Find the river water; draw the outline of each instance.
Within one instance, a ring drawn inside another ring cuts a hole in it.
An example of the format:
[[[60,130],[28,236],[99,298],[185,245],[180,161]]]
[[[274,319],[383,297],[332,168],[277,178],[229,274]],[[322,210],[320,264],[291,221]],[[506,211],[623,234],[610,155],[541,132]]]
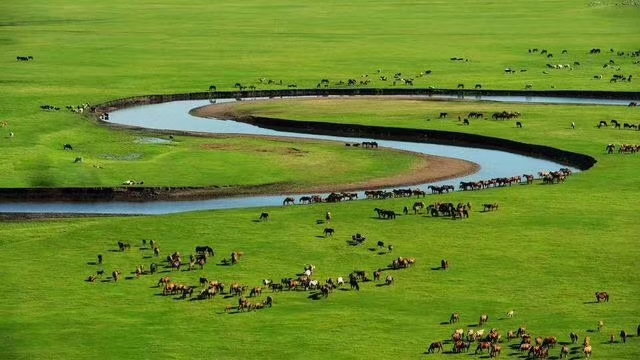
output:
[[[444,181],[421,184],[410,188],[419,188],[426,191],[428,185],[456,184],[462,181],[475,181],[498,177],[507,177],[542,171],[555,170],[563,166],[553,162],[500,151],[421,143],[331,136],[276,131],[230,120],[206,119],[190,115],[189,110],[211,104],[207,99],[196,101],[181,101],[127,108],[110,113],[110,123],[154,129],[199,132],[217,134],[242,134],[291,137],[346,142],[377,141],[379,146],[419,153],[463,159],[479,164],[481,170],[471,175]],[[278,194],[271,196],[247,196],[191,201],[114,202],[90,202],[86,203],[66,202],[18,202],[0,203],[0,213],[53,213],[155,215],[207,210],[242,208],[261,208],[282,205],[283,197],[290,196],[297,198],[301,195],[285,194]],[[485,96],[480,99],[474,97],[472,100],[527,103],[628,106],[629,101],[623,100],[549,97],[496,97]],[[457,96],[412,96],[417,99],[460,100]],[[233,99],[218,99],[215,103],[224,103],[234,101]],[[142,142],[154,142],[154,139],[141,139]],[[361,199],[364,193],[358,192]]]

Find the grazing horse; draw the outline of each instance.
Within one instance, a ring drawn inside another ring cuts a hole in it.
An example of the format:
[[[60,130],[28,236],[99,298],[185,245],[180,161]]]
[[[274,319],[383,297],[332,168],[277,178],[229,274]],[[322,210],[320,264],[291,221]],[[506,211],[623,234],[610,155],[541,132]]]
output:
[[[591,345],[587,345],[583,348],[583,352],[586,358],[590,358],[592,354],[592,349]]]
[[[573,344],[577,344],[579,340],[579,338],[578,334],[571,332],[570,335],[571,343]]]
[[[479,320],[479,324],[480,326],[485,325],[488,321],[489,318],[488,315],[484,314],[482,314]]]
[[[470,125],[470,123],[468,119],[466,117],[463,121],[463,125]]]
[[[459,313],[452,313],[450,317],[449,324],[451,324],[456,323],[460,321],[460,317]]]
[[[394,278],[390,275],[388,275],[385,280],[386,285],[392,285],[394,282]]]
[[[607,292],[596,292],[595,295],[596,299],[598,303],[603,302],[608,302],[609,300],[609,296]]]
[[[325,237],[332,236],[333,236],[333,235],[335,231],[333,228],[325,228],[324,231],[324,235]]]
[[[445,259],[441,260],[441,268],[442,270],[446,270],[450,267],[449,266],[448,260],[443,260]]]
[[[562,358],[566,359],[568,356],[570,352],[570,350],[569,346],[566,346],[566,345],[561,348],[560,358],[562,359]]]
[[[519,128],[523,128],[523,126],[522,122],[518,121],[516,123],[516,127]]]
[[[215,250],[213,249],[209,246],[196,246],[195,249],[196,253],[200,253],[204,254],[208,256],[215,256]]]
[[[442,119],[446,118],[448,114],[447,112],[442,112],[439,114],[439,118]]]
[[[63,146],[63,150],[73,150],[73,149],[72,145],[68,144],[64,144]]]
[[[433,342],[435,343],[431,343],[428,349],[428,352],[431,353],[438,351],[442,353],[443,351],[443,343],[441,342]]]
[[[259,221],[267,221],[269,218],[269,214],[265,212],[261,213],[261,214],[259,218]]]
[[[295,203],[295,199],[292,197],[286,197],[283,202],[283,205],[294,205]]]

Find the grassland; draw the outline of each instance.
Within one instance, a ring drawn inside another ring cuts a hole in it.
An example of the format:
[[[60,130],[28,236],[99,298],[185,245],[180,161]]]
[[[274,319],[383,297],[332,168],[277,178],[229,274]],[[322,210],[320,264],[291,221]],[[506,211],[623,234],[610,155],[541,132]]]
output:
[[[626,344],[607,344],[608,336],[623,329],[633,333],[640,320],[640,278],[636,275],[638,257],[637,155],[604,155],[604,143],[638,143],[637,132],[593,128],[598,120],[613,118],[638,123],[638,115],[625,108],[379,102],[264,104],[246,110],[290,118],[467,131],[543,144],[590,154],[600,160],[595,168],[557,186],[526,186],[434,197],[427,201],[471,202],[475,208],[469,220],[455,221],[412,215],[385,222],[374,217],[373,207],[400,209],[408,200],[372,201],[270,209],[271,222],[255,223],[259,209],[207,212],[157,217],[106,218],[0,223],[0,277],[5,288],[0,297],[0,358],[122,359],[127,358],[358,358],[420,358],[430,342],[448,338],[455,327],[442,324],[454,310],[461,313],[463,327],[476,323],[481,312],[491,315],[489,326],[505,331],[524,325],[536,336],[554,335],[567,342],[570,330],[594,338],[594,359],[636,359],[640,353],[640,338],[634,337]],[[622,67],[619,73],[639,75],[632,58],[611,56],[607,49],[638,50],[639,8],[584,1],[407,1],[241,2],[109,1],[38,1],[0,3],[0,120],[8,122],[15,138],[0,137],[0,186],[39,184],[105,184],[117,180],[130,167],[146,181],[179,186],[208,183],[214,170],[217,178],[209,184],[255,181],[237,173],[238,167],[218,165],[227,156],[261,167],[267,175],[256,182],[282,181],[284,172],[272,158],[258,164],[259,155],[239,152],[210,154],[203,145],[217,143],[236,149],[250,140],[178,139],[181,146],[135,144],[138,133],[108,130],[72,113],[43,113],[38,106],[95,103],[125,96],[206,90],[211,84],[230,89],[235,82],[259,86],[259,77],[313,88],[320,79],[343,80],[377,72],[415,74],[430,68],[433,75],[416,80],[416,86],[451,87],[481,83],[484,88],[521,89],[529,82],[536,89],[589,89],[637,91],[637,82],[609,83],[606,78],[616,71],[601,68],[611,58]],[[143,239],[157,239],[163,255],[176,251],[189,255],[195,245],[210,244],[218,250],[218,260],[235,250],[246,253],[239,266],[208,265],[205,270],[170,274],[177,281],[195,285],[199,276],[257,286],[261,279],[295,276],[309,262],[317,266],[319,279],[384,267],[396,256],[416,257],[416,267],[395,272],[396,284],[386,288],[364,283],[360,292],[338,291],[325,300],[311,301],[304,292],[278,293],[273,309],[229,316],[221,310],[236,300],[182,301],[158,295],[157,276],[93,284],[82,281],[99,268],[91,263],[99,252],[105,255],[105,270],[121,269],[128,277],[138,263],[149,264],[148,251],[112,252],[118,240],[138,244]],[[88,165],[104,161],[101,154],[142,154],[145,161],[118,165],[111,175],[94,176],[57,168],[70,160],[60,144],[76,143]],[[522,111],[525,128],[517,130],[511,124],[480,120],[467,127],[434,118],[443,108],[453,114],[498,109]],[[355,232],[396,245],[393,254],[382,254],[345,243]],[[545,71],[549,59],[526,52],[534,47],[554,52],[553,63],[581,62],[573,71]],[[324,145],[296,144],[313,150],[321,161],[336,162],[343,156]],[[334,239],[319,238],[323,227],[315,222],[328,210],[333,214]],[[201,175],[168,173],[177,163],[195,167]],[[592,305],[594,291],[609,291],[611,303]],[[498,201],[500,211],[480,214],[479,204]],[[452,267],[448,272],[431,270],[445,257]],[[34,62],[15,62],[15,56],[34,55]],[[598,320],[606,321],[603,333],[592,332]],[[506,67],[529,70],[511,75],[503,74]],[[289,177],[297,182],[309,175],[305,170]],[[290,147],[255,141],[253,147]],[[586,54],[590,48],[603,48],[600,56]],[[502,319],[511,308],[517,312],[514,319]],[[342,181],[354,174],[343,173],[330,181]],[[469,62],[450,62],[453,56],[468,58]],[[429,358],[467,358],[446,354]],[[510,349],[502,358],[518,358]],[[371,86],[392,86],[375,80]],[[568,126],[572,120],[578,125],[574,132]]]

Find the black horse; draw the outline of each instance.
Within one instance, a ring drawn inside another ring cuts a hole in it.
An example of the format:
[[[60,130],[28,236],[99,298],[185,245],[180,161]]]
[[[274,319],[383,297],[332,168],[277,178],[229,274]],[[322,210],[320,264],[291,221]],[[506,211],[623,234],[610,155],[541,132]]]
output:
[[[209,246],[196,246],[195,249],[196,253],[201,253],[205,254],[209,256],[215,256],[215,250],[213,249]]]
[[[269,214],[265,212],[261,213],[261,214],[259,218],[260,221],[267,221],[269,218]]]
[[[63,150],[73,150],[73,148],[71,144],[64,144],[63,146]]]

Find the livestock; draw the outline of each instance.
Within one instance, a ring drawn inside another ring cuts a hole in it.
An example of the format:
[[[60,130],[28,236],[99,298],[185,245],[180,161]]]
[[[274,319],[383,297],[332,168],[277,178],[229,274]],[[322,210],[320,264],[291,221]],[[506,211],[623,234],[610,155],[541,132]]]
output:
[[[394,282],[394,278],[390,275],[388,275],[385,280],[386,285],[392,285]]]
[[[443,352],[443,343],[441,342],[434,342],[432,343],[431,343],[428,349],[429,354],[430,353],[433,353],[437,351],[442,352]]]
[[[523,128],[523,126],[522,122],[518,121],[516,123],[516,127],[519,128]]]
[[[103,256],[100,254],[99,253],[97,257],[98,259],[98,264],[103,264]]]
[[[583,352],[586,358],[590,358],[592,354],[592,349],[591,345],[588,345],[583,348]]]
[[[628,337],[628,335],[626,331],[625,330],[621,330],[620,335],[621,340],[622,338],[623,343],[626,343],[626,341]]]
[[[569,346],[566,346],[566,345],[561,348],[560,358],[562,359],[562,358],[566,359],[568,356],[570,352],[570,350]]]
[[[215,256],[215,250],[209,246],[196,246],[195,249],[196,253],[201,254],[208,256]]]
[[[482,314],[479,320],[479,324],[480,326],[484,325],[488,322],[489,318],[488,315],[484,314]]]
[[[451,324],[456,323],[460,321],[460,317],[459,313],[452,313],[450,317],[449,322]]]
[[[63,150],[73,150],[73,148],[71,144],[64,144],[63,146]]]
[[[269,220],[269,214],[265,212],[262,212],[259,218],[259,221],[265,221]]]
[[[609,300],[609,294],[606,292],[596,292],[595,295],[596,299],[598,303],[603,302],[608,302]]]
[[[333,236],[333,235],[335,231],[333,228],[325,228],[323,232],[325,237]]]
[[[578,334],[571,332],[570,335],[571,343],[573,344],[577,344],[579,340],[579,338]]]
[[[295,204],[295,199],[292,197],[286,197],[283,202],[283,205],[291,205]]]
[[[513,318],[513,317],[515,314],[514,310],[511,310],[507,312],[507,317],[512,318]]]

